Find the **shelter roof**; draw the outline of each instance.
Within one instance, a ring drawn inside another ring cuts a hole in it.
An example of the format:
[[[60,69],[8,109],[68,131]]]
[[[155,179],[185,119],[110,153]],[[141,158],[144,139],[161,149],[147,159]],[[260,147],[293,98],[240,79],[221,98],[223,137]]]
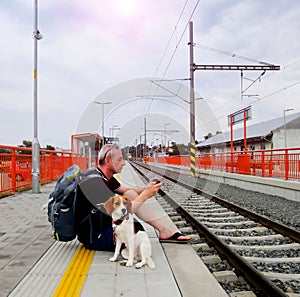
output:
[[[264,138],[274,131],[274,130],[282,128],[284,125],[284,120],[283,116],[281,117],[270,120],[247,126],[247,130],[246,133],[247,139],[262,137]],[[208,146],[220,144],[230,142],[230,133],[229,131],[222,133],[216,134],[200,143],[196,145],[197,148]],[[286,127],[289,128],[296,128],[294,127],[300,128],[300,113],[296,113],[285,116]],[[242,127],[235,130],[233,125],[233,141],[236,141],[244,139],[244,128]],[[299,119],[296,121],[294,120]]]

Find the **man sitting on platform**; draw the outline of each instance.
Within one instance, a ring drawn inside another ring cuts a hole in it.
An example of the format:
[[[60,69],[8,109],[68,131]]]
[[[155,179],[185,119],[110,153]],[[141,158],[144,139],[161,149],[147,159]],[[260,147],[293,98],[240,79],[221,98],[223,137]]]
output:
[[[97,171],[110,190],[115,193],[126,196],[132,201],[132,210],[137,216],[137,217],[146,222],[153,227],[159,232],[159,240],[162,242],[176,242],[181,243],[189,241],[191,237],[184,235],[176,230],[174,230],[165,223],[162,218],[163,215],[160,211],[159,215],[156,210],[151,206],[151,202],[147,200],[155,195],[161,187],[163,183],[156,183],[154,178],[144,188],[140,187],[128,187],[121,185],[114,175],[121,172],[123,168],[126,164],[123,158],[120,148],[115,144],[108,144],[103,146],[99,153],[99,164],[97,168]],[[95,245],[94,249],[114,250],[114,246],[112,232],[112,227],[108,228],[108,225],[106,234],[105,234],[99,238],[99,243]]]

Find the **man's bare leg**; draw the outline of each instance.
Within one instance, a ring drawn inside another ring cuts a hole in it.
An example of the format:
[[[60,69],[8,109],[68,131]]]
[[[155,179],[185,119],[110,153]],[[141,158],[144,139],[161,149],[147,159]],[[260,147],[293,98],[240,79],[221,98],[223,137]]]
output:
[[[136,215],[141,219],[146,222],[157,230],[159,231],[159,238],[162,239],[166,239],[171,237],[174,233],[178,232],[179,231],[175,229],[168,225],[168,219],[170,219],[166,216],[165,212],[159,211],[154,211],[154,207],[151,207],[151,204],[149,200],[145,201],[147,202],[141,203],[141,204],[136,212]],[[134,204],[134,200],[138,195],[135,191],[131,190],[129,190],[124,193],[125,197],[126,195]],[[177,238],[179,239],[177,240],[188,240],[191,238],[188,236],[181,236]]]

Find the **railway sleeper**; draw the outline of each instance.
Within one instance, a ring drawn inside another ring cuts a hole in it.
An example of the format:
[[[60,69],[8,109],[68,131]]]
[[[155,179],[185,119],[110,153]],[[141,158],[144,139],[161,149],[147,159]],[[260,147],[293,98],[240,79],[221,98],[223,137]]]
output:
[[[247,227],[253,226],[257,226],[257,223],[253,222],[255,221],[243,220],[245,221],[231,222],[205,222],[205,225],[210,228],[214,226],[222,227],[239,226],[243,226],[241,227],[245,228],[243,227],[247,225]]]
[[[225,233],[244,232],[257,232],[262,233],[260,232],[265,232],[269,229],[266,227],[254,227],[250,228],[240,228],[228,229],[214,228],[210,228],[210,231],[216,233],[218,232]]]
[[[282,241],[285,237],[283,235],[279,234],[273,234],[275,235],[257,236],[235,236],[237,237],[220,235],[218,237],[222,239],[223,240],[229,239],[232,241],[258,241],[273,240],[277,240],[281,239]]]
[[[214,277],[216,278],[218,282],[222,283],[237,282],[238,280],[238,278],[236,274],[231,270],[228,270],[224,271],[219,271],[213,272]]]
[[[267,250],[271,251],[274,250],[278,250],[279,247],[280,249],[281,250],[300,249],[300,244],[298,243],[288,243],[290,244],[272,245],[263,245],[265,246],[253,245],[249,246],[241,245],[230,244],[230,247],[235,250],[254,250],[252,251],[259,250]]]
[[[296,263],[300,263],[300,257],[293,257],[289,258],[283,257],[284,258],[268,257],[258,257],[252,256],[254,257],[243,256],[244,259],[250,262],[263,263],[285,263],[289,262]],[[300,279],[300,275],[298,275],[299,280]]]
[[[245,218],[243,216],[239,215],[224,217],[213,217],[201,216],[197,215],[197,219],[201,220],[202,221],[214,222],[223,221],[241,220],[245,221]]]
[[[274,280],[289,281],[294,280],[299,281],[299,274],[288,274],[273,272],[262,272],[265,276],[274,281]]]

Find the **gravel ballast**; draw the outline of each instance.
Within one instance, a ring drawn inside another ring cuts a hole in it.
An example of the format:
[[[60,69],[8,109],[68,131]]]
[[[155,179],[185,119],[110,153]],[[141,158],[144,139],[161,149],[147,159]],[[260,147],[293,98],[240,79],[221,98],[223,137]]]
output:
[[[223,199],[255,212],[300,231],[300,202],[293,201],[280,197],[243,189],[241,188],[209,181],[198,177],[197,184],[197,188],[204,189],[208,192],[217,196]]]

